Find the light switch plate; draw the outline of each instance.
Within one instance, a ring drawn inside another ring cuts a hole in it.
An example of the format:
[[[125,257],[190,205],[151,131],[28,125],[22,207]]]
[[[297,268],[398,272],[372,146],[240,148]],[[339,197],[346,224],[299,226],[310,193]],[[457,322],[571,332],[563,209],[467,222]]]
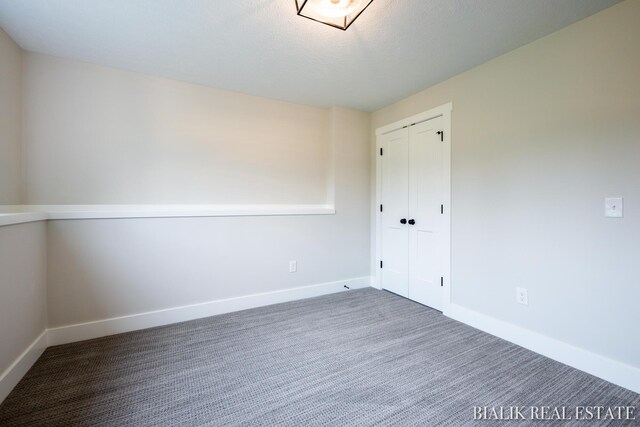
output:
[[[605,198],[605,216],[611,218],[623,218],[623,197],[612,197],[610,198]]]

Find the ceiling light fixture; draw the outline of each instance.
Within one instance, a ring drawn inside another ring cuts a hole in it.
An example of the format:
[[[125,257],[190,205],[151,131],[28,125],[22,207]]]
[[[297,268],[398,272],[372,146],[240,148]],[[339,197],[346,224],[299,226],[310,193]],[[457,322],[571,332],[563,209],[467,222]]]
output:
[[[346,30],[374,0],[296,0],[296,7],[298,15],[342,30]]]

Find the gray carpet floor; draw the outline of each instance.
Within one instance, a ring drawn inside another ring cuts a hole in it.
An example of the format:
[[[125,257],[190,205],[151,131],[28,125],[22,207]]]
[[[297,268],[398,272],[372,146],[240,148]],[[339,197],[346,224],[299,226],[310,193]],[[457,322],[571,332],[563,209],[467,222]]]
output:
[[[402,426],[531,425],[533,421],[503,422],[473,421],[473,406],[524,406],[629,405],[640,409],[640,395],[611,384],[450,319],[433,310],[384,291],[364,289],[222,315],[193,321],[48,348],[0,407],[0,426],[368,426],[375,425]],[[640,421],[574,421],[540,421],[538,425],[639,425]]]

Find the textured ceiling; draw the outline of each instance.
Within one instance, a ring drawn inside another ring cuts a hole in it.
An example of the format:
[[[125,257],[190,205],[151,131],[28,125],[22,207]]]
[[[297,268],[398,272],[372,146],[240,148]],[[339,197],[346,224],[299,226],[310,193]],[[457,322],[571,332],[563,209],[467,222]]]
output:
[[[342,106],[371,111],[387,105],[615,4],[620,0],[375,0],[346,33],[296,16],[294,0],[0,0],[0,26],[25,50],[74,59],[191,82],[244,93],[321,107]]]

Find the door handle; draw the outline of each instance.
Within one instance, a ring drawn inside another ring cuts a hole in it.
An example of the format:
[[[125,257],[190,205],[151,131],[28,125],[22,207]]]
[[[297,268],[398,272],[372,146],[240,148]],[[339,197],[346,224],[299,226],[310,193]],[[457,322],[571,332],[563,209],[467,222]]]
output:
[[[407,219],[406,218],[402,218],[401,220],[400,218],[400,222],[401,224],[405,224],[407,223]]]
[[[411,225],[415,225],[415,220],[413,219],[411,219],[407,222]]]

